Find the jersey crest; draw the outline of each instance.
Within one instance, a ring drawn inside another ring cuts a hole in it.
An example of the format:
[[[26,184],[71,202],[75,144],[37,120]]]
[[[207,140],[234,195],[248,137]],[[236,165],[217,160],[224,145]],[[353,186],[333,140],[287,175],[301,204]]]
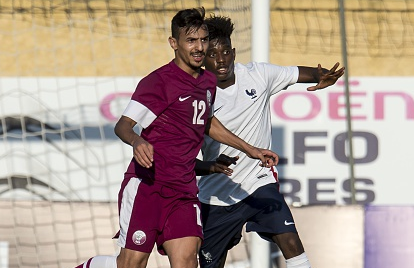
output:
[[[207,90],[206,96],[208,105],[210,108],[212,103],[211,97],[212,98],[210,90]]]
[[[245,92],[250,98],[251,96],[251,99],[253,99],[257,97],[256,93],[257,95],[257,93],[255,89],[250,89],[250,91],[246,89]]]

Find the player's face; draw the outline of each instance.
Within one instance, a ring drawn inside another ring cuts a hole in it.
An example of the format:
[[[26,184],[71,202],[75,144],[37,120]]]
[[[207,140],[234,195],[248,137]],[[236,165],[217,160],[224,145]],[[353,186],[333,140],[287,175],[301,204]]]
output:
[[[187,34],[184,28],[180,29],[179,39],[176,39],[170,36],[169,41],[171,46],[175,52],[175,61],[178,66],[185,71],[190,74],[196,77],[201,67],[202,67],[206,52],[209,44],[208,39],[208,30],[205,24],[201,28],[197,29],[190,29]]]
[[[235,49],[231,47],[231,42],[228,38],[223,40],[216,40],[218,39],[210,40],[210,44],[207,53],[206,58],[204,63],[207,70],[212,72],[216,75],[217,79],[218,86],[221,88],[225,88],[234,84],[235,82],[234,66],[235,54],[236,56]]]

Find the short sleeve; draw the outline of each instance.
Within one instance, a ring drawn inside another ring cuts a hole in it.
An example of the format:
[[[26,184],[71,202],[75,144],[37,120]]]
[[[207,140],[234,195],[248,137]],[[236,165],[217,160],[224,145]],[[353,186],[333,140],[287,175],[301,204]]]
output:
[[[165,90],[165,86],[164,82],[159,75],[153,73],[143,78],[138,84],[131,98],[131,100],[123,114],[124,115],[129,117],[138,123],[144,128],[145,128],[155,120],[168,106],[168,101]]]
[[[267,63],[259,63],[257,67],[259,72],[260,72],[267,85],[267,89],[269,90],[270,95],[276,94],[278,92],[285,89],[289,86],[294,84],[298,81],[299,71],[298,66],[280,66]]]

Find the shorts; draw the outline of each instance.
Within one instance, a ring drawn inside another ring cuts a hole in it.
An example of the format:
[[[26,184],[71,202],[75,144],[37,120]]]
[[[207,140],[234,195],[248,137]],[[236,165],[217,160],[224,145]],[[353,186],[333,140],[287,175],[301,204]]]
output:
[[[279,183],[272,183],[259,188],[251,195],[236,204],[229,206],[217,206],[201,203],[204,232],[204,240],[201,247],[199,256],[201,268],[214,268],[218,267],[220,260],[228,250],[240,242],[242,235],[242,228],[246,224],[246,232],[256,232],[264,239],[268,241],[273,242],[271,238],[274,234],[278,234],[292,232],[297,233],[290,209],[286,203],[283,196],[279,191]]]
[[[203,238],[202,227],[200,213],[200,204],[197,196],[179,191],[156,183],[148,183],[143,180],[136,178],[130,178],[123,181],[118,197],[119,221],[120,229],[115,238],[118,238],[118,244],[121,248],[125,248],[146,253],[151,253],[156,243],[159,254],[166,255],[162,246],[164,242],[173,239],[193,236]]]

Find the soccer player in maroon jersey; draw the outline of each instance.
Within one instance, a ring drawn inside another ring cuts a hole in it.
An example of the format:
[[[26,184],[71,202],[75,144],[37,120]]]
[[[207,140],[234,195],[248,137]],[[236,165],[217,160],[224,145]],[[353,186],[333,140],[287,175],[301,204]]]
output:
[[[204,22],[205,10],[202,8],[181,10],[174,17],[171,24],[172,34],[168,41],[176,54],[172,61],[149,74],[140,81],[127,107],[115,127],[115,132],[121,140],[133,147],[133,157],[125,174],[118,197],[119,218],[120,230],[116,236],[121,249],[119,256],[95,256],[77,267],[90,268],[116,268],[125,267],[144,268],[155,244],[160,254],[167,254],[172,268],[196,268],[198,264],[197,256],[203,236],[195,171],[195,162],[203,141],[204,133],[221,142],[238,149],[253,158],[260,159],[261,165],[270,166],[276,164],[277,155],[269,150],[256,148],[246,143],[227,130],[217,119],[211,116],[210,110],[215,97],[216,81],[215,75],[201,68],[209,43],[208,30]],[[139,136],[133,129],[137,123],[143,128]]]

